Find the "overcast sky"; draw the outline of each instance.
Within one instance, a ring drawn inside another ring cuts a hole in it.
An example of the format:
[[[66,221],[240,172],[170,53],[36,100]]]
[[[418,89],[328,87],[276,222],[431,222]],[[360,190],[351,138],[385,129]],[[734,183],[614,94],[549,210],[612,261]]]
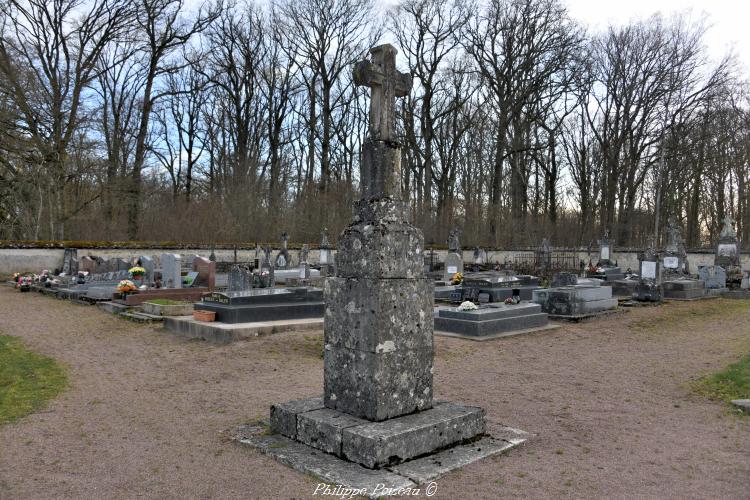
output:
[[[572,16],[593,28],[605,28],[609,23],[622,24],[632,19],[647,18],[659,10],[666,18],[673,13],[688,12],[697,19],[706,16],[708,28],[705,42],[713,59],[719,59],[732,49],[746,69],[750,68],[750,30],[747,26],[750,22],[750,1],[733,0],[562,0],[568,7]]]

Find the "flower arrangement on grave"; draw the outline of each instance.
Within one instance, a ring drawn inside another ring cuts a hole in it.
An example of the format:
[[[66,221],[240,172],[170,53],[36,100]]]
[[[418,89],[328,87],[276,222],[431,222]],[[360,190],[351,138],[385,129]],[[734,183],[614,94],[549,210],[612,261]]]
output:
[[[16,287],[22,292],[29,291],[33,280],[32,276],[19,276]]]
[[[472,302],[470,301],[464,301],[459,305],[457,309],[460,311],[470,311],[477,310],[478,306]]]
[[[117,290],[124,295],[135,291],[139,288],[131,281],[129,280],[121,280],[117,286]]]
[[[504,300],[504,304],[508,305],[512,305],[519,304],[520,302],[520,296],[510,296],[512,297],[508,297]]]
[[[18,283],[20,276],[21,276],[19,272],[18,274],[17,272],[12,275],[12,281]]]
[[[463,274],[460,272],[456,272],[451,279],[451,284],[456,285],[461,284],[463,281]]]
[[[138,266],[136,266],[129,269],[129,271],[130,275],[134,278],[142,278],[146,273],[146,269],[142,267]]]

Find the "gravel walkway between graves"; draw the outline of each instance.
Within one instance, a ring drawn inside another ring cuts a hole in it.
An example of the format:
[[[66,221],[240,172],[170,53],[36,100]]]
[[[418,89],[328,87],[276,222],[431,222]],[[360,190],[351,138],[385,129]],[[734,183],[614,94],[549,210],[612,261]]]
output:
[[[725,405],[692,394],[689,381],[704,373],[722,368],[750,350],[750,302],[716,300],[643,308],[542,333],[478,343],[446,338],[436,338],[435,397],[486,407],[491,425],[505,424],[532,432],[533,440],[508,454],[479,462],[439,479],[437,498],[747,498],[750,487],[750,418],[733,415]],[[158,328],[130,323],[93,308],[0,287],[0,331],[23,338],[29,346],[66,364],[72,386],[43,411],[0,427],[0,498],[311,498],[316,482],[248,448],[226,441],[221,431],[267,415],[270,404],[322,393],[321,333],[288,333],[221,346],[182,340]]]

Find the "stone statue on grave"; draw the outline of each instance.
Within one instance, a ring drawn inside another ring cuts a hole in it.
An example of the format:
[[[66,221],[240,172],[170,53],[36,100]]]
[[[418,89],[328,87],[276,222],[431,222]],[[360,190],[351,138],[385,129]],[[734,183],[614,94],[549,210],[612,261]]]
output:
[[[720,235],[720,239],[736,239],[737,235],[736,231],[734,227],[735,223],[734,219],[730,215],[726,215],[723,221],[723,226]]]
[[[461,230],[457,228],[453,228],[449,233],[448,242],[448,248],[449,252],[454,253],[459,253],[461,250],[460,242],[459,238],[461,233]]]
[[[309,246],[306,244],[304,244],[301,249],[300,252],[300,264],[306,263],[308,262]]]
[[[282,244],[283,246],[283,250],[287,250],[288,246],[288,240],[289,238],[288,233],[284,232],[281,235]]]
[[[329,249],[331,245],[330,244],[328,236],[328,231],[326,227],[324,227],[321,233],[321,239],[320,248],[323,249]]]

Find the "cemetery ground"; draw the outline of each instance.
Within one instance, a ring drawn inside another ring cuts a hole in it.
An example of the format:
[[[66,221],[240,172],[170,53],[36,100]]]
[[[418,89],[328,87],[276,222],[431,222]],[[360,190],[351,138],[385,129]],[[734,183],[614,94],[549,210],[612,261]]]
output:
[[[438,480],[437,498],[559,497],[613,497],[746,498],[750,482],[750,417],[737,414],[725,402],[709,398],[716,393],[715,380],[701,381],[701,377],[724,370],[750,353],[750,301],[715,300],[636,308],[629,312],[581,323],[566,323],[554,331],[482,342],[436,337],[435,398],[485,407],[490,428],[503,424],[530,431],[533,439],[511,453],[477,462]],[[0,333],[21,339],[25,346],[64,365],[68,387],[35,413],[0,425],[0,498],[310,498],[318,481],[290,469],[248,447],[233,444],[223,432],[239,424],[267,417],[270,404],[322,393],[322,332],[284,333],[221,346],[181,339],[155,327],[127,322],[97,309],[0,288]],[[737,397],[726,386],[719,384],[719,397]],[[730,378],[744,369],[741,362]]]

